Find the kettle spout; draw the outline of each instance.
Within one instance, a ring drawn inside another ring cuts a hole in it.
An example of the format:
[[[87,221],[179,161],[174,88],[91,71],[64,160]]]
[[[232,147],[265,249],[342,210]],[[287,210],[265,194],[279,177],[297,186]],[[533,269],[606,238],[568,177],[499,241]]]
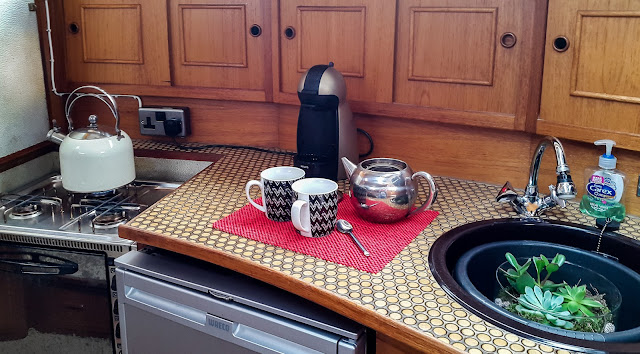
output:
[[[50,141],[59,145],[60,145],[66,136],[55,129],[51,129],[46,135],[46,139]]]
[[[60,133],[60,129],[56,122],[56,120],[52,120],[53,128],[47,133],[46,138],[48,140],[59,145],[63,142],[62,141],[67,137],[64,134]]]
[[[341,159],[346,172],[349,177],[351,177],[354,171],[357,167],[355,164],[350,161],[345,157],[342,157]]]

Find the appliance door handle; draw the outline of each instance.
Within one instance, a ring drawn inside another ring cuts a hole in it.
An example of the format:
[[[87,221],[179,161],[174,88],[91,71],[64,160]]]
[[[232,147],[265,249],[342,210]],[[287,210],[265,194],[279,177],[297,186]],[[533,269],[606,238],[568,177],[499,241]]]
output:
[[[0,270],[20,274],[43,275],[60,275],[73,274],[78,271],[78,264],[70,260],[50,255],[30,252],[0,252]]]

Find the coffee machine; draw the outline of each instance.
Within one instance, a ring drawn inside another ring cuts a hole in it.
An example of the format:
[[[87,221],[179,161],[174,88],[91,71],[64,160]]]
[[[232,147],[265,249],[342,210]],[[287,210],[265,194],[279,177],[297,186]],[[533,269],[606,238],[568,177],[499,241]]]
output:
[[[352,161],[358,161],[357,138],[357,132],[350,108],[346,100],[346,86],[343,76],[333,66],[333,62],[328,65],[316,65],[309,69],[302,77],[298,86],[298,96],[301,104],[298,118],[297,131],[297,154],[294,158],[294,165],[305,170],[307,177],[319,177],[331,179],[336,181],[347,177],[341,161],[342,156]]]

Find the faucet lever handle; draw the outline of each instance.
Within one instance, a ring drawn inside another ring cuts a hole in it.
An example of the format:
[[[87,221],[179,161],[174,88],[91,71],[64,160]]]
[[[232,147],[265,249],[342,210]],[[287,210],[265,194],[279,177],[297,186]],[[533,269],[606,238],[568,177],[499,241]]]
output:
[[[513,202],[516,198],[517,200],[518,195],[509,181],[507,181],[503,187],[501,189],[496,197],[496,202],[506,203],[509,202]]]
[[[558,196],[556,191],[556,187],[553,185],[549,185],[550,196],[553,201],[559,206],[562,208],[565,208],[566,206],[566,201]]]

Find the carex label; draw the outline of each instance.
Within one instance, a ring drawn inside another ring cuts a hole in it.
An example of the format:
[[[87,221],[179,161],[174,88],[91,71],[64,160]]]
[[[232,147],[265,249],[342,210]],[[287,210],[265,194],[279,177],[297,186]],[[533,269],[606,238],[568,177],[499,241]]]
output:
[[[206,319],[207,325],[215,328],[222,331],[231,332],[232,326],[232,322],[214,316],[210,314],[207,314],[207,318]]]
[[[593,175],[590,180],[586,187],[589,194],[597,198],[609,199],[614,200],[616,197],[615,183],[608,177],[599,176]]]

